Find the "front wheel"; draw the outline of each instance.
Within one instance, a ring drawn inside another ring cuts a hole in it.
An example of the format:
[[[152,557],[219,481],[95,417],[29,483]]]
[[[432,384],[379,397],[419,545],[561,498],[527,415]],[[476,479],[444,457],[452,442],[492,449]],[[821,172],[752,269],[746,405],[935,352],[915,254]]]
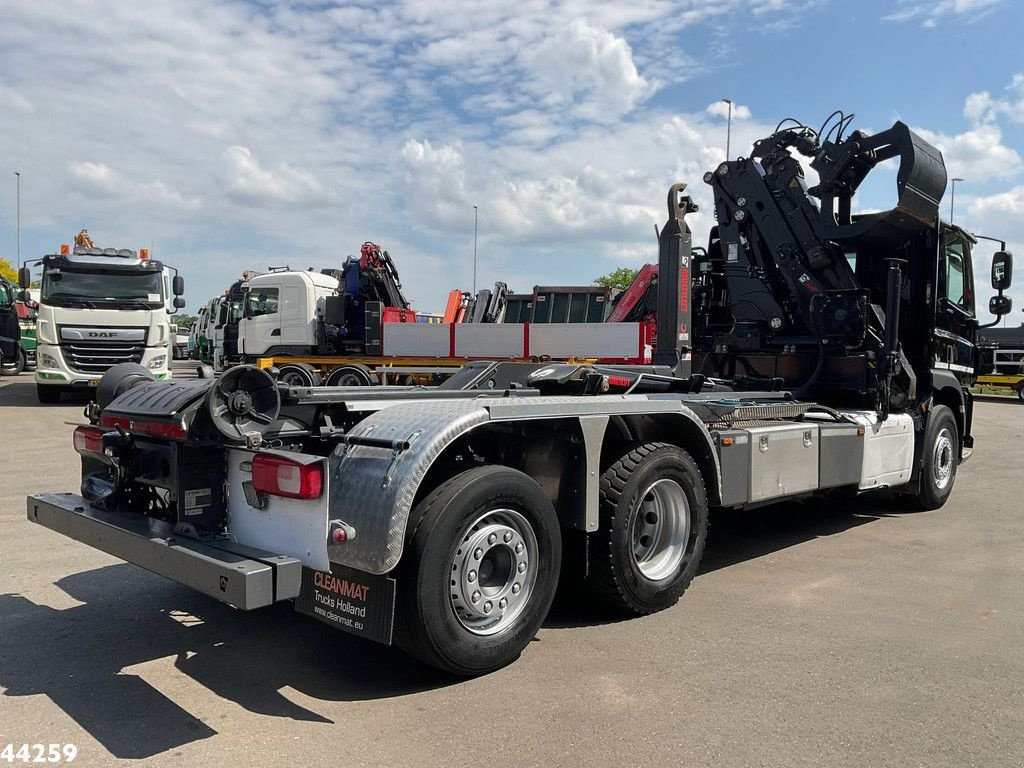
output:
[[[485,674],[513,662],[534,638],[549,610],[557,585],[561,548],[560,524],[550,501],[536,481],[518,471],[504,467],[490,466],[467,470],[434,489],[412,512],[398,593],[404,625],[399,639],[404,649],[426,663],[455,674],[468,676]]]
[[[676,446],[663,443],[649,443],[633,446],[607,468],[600,481],[601,526],[590,553],[592,585],[599,598],[619,608],[641,615],[663,610],[676,603],[694,577],[704,550],[707,535],[708,509],[705,486],[698,467],[687,452]]]
[[[959,457],[959,442],[957,426],[953,413],[947,406],[936,405],[930,410],[924,434],[924,441],[922,449],[922,464],[919,483],[919,490],[914,499],[914,505],[921,510],[933,510],[942,507],[952,491],[956,476]]]

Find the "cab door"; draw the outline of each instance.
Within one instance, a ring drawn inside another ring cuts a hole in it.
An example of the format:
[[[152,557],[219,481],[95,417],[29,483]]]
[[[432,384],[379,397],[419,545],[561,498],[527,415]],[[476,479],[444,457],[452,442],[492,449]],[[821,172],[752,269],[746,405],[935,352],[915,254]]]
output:
[[[975,343],[977,326],[970,240],[963,232],[947,227],[942,227],[936,279],[936,318],[933,342],[933,363],[936,368],[949,370],[968,384],[975,372]]]
[[[273,347],[281,345],[280,286],[257,285],[250,287],[245,300],[245,318],[240,326],[239,345],[243,354],[250,355],[262,355]]]
[[[18,351],[20,344],[20,326],[14,302],[14,294],[11,286],[5,281],[0,283],[0,357],[2,357],[2,364],[5,368],[15,366],[18,360]]]

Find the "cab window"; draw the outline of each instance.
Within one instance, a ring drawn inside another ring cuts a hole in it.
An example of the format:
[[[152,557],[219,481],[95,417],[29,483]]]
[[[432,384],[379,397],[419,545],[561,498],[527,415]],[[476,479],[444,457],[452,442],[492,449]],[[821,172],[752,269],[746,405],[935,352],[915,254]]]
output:
[[[961,236],[948,232],[944,236],[942,258],[940,265],[941,296],[968,314],[974,315],[973,279],[969,267],[970,262],[968,245]]]
[[[252,290],[248,295],[246,301],[246,316],[251,318],[266,315],[278,313],[279,295],[279,288],[260,288],[262,289]]]
[[[8,286],[0,284],[0,308],[7,309],[11,307],[13,303],[13,300],[11,292]]]

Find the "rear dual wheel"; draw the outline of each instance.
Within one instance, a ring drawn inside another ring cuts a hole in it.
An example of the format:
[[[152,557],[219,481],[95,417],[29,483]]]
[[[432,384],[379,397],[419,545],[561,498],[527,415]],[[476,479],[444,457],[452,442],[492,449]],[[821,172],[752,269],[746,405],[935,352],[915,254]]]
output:
[[[458,675],[484,675],[515,660],[535,636],[548,612],[556,590],[561,554],[561,537],[558,519],[548,498],[535,480],[516,470],[495,465],[470,469],[443,483],[415,507],[409,523],[409,537],[403,559],[403,578],[399,579],[399,601],[403,622],[400,643],[408,652],[431,665]]]
[[[677,602],[694,577],[702,556],[707,536],[708,512],[706,492],[699,468],[687,452],[676,446],[663,443],[648,443],[632,446],[607,468],[600,481],[601,526],[590,552],[591,586],[599,598],[618,608],[637,614],[649,614],[669,607]]]

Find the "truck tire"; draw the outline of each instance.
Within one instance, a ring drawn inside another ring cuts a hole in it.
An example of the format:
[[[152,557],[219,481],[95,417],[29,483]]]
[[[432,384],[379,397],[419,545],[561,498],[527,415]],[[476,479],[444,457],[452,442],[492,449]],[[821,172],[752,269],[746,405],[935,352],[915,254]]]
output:
[[[1015,389],[1017,396],[1020,401],[1024,402],[1024,381],[1019,382]]]
[[[45,385],[37,384],[37,397],[40,403],[45,404],[55,404],[60,402],[62,393],[62,387],[55,385]]]
[[[657,612],[675,604],[693,579],[701,560],[707,537],[708,507],[705,486],[699,468],[687,452],[676,446],[663,443],[648,443],[633,446],[604,472],[600,481],[601,526],[591,547],[590,562],[590,586],[599,598],[616,607],[640,615]]]
[[[957,471],[959,441],[956,422],[953,413],[947,406],[935,405],[930,410],[924,433],[924,441],[922,449],[922,463],[918,493],[912,498],[914,507],[924,511],[937,509],[943,506],[952,491]]]
[[[368,367],[358,364],[340,366],[329,373],[326,380],[326,386],[336,387],[370,386],[376,383],[374,375]]]
[[[487,465],[462,472],[439,486],[418,504],[409,520],[409,534],[398,581],[400,614],[403,619],[398,642],[407,652],[428,664],[459,676],[485,675],[514,661],[533,639],[549,611],[557,586],[561,553],[561,535],[558,518],[547,496],[532,478],[514,469]]]
[[[319,386],[321,382],[319,374],[311,365],[303,363],[289,363],[279,367],[278,382],[293,386],[297,386],[310,387]]]
[[[9,364],[5,361],[0,364],[0,375],[7,376],[15,376],[21,373],[25,367],[25,353],[20,347],[16,350],[13,362]]]

